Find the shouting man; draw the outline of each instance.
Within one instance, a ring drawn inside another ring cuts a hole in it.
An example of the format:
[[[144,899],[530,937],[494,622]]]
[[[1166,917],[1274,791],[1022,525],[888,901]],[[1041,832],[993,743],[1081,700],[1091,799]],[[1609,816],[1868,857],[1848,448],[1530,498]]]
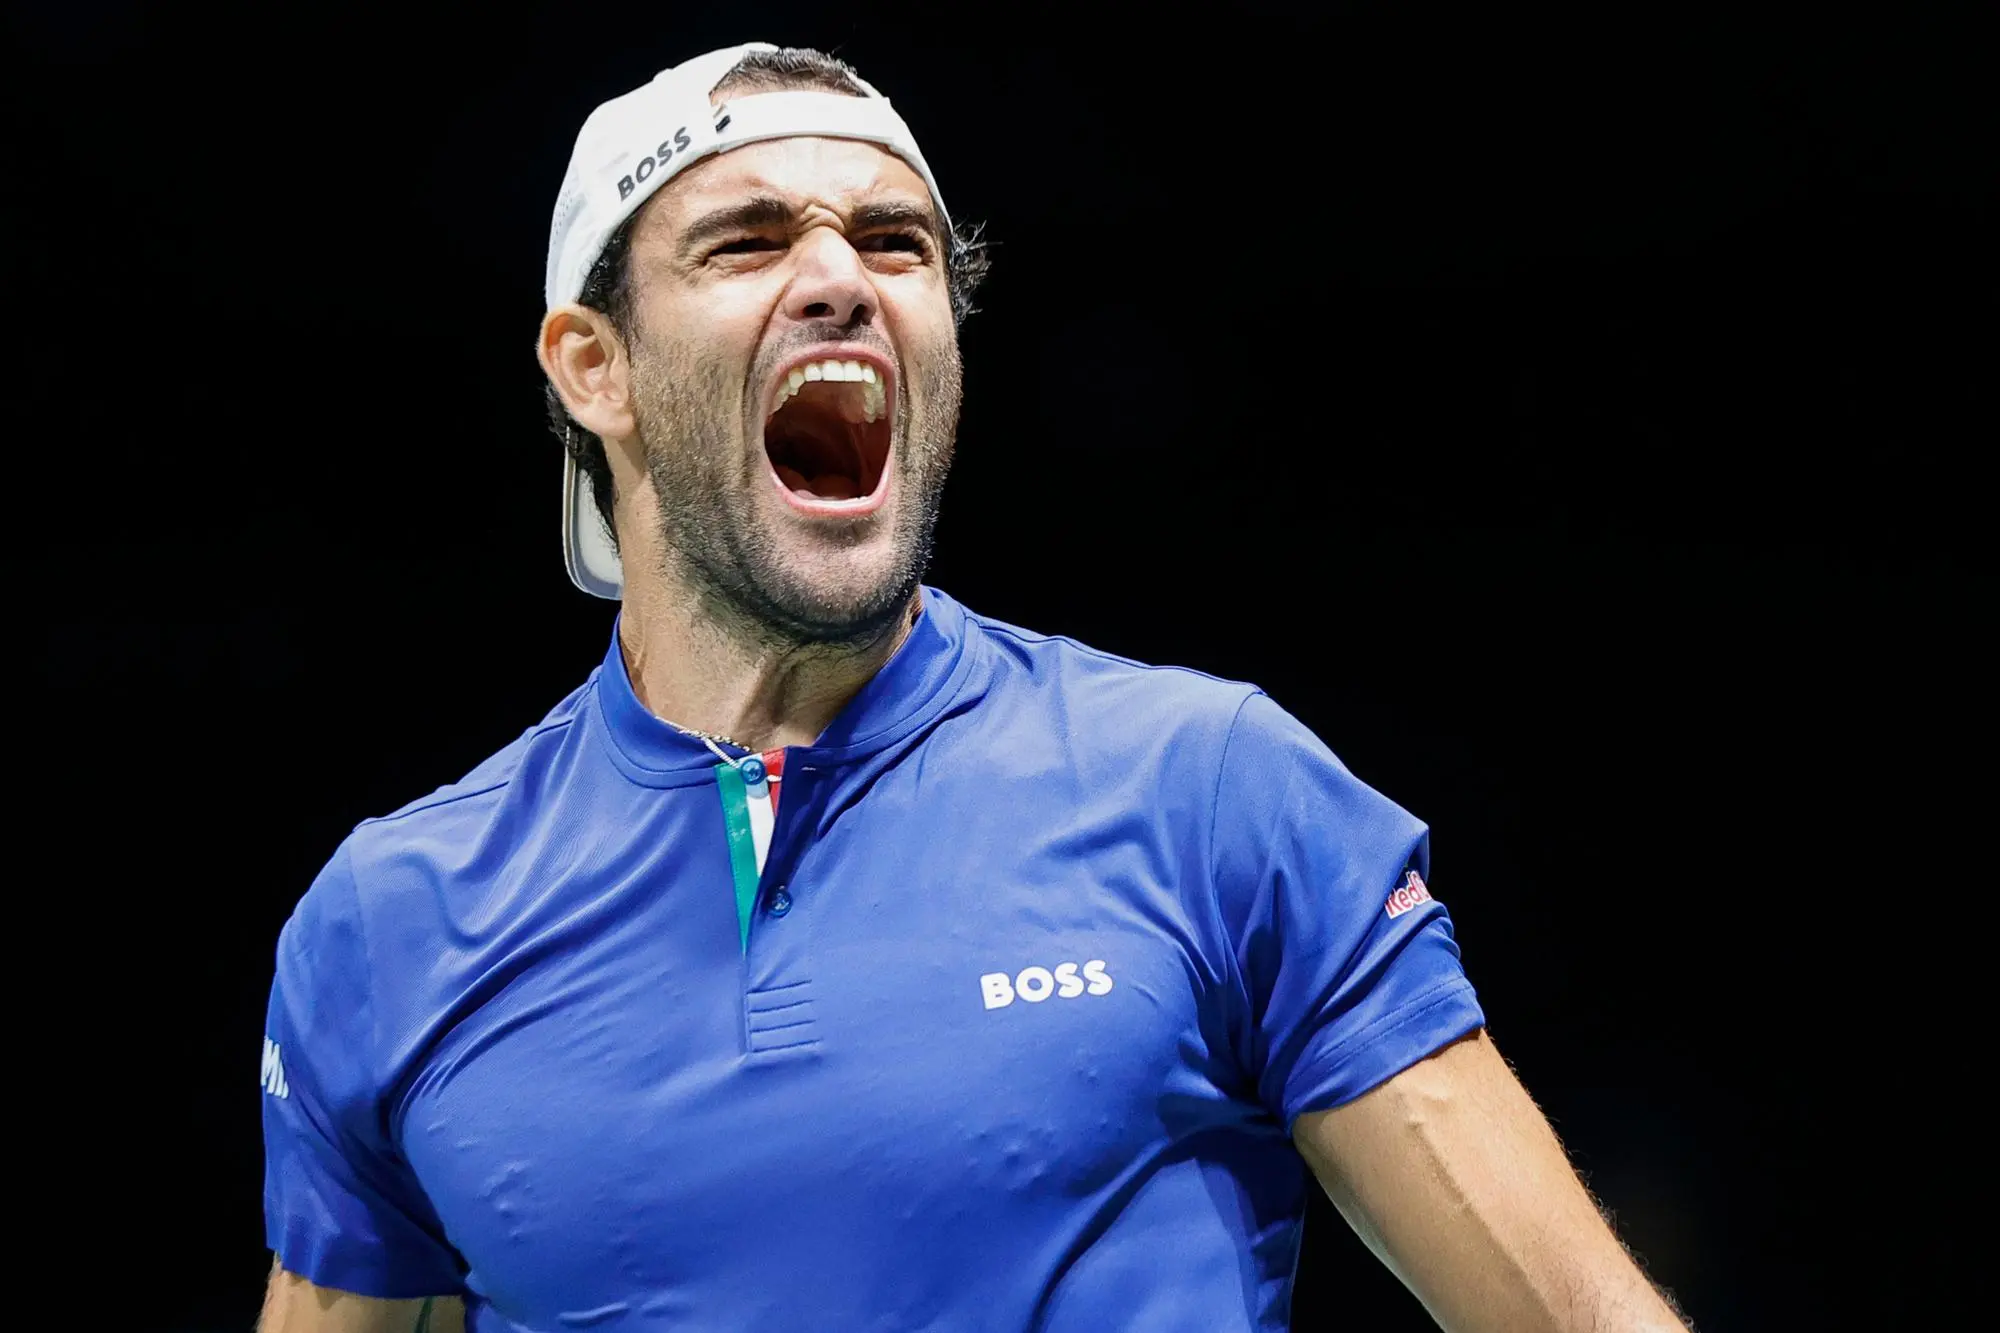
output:
[[[263,1052],[270,1333],[551,1332],[580,1329],[1248,1332],[1286,1328],[1307,1189],[1317,1185],[1446,1329],[1512,1333],[1682,1327],[1601,1218],[1547,1125],[1489,1041],[1444,908],[1429,894],[1426,826],[1354,778],[1318,739],[1255,687],[1127,661],[982,617],[921,582],[953,449],[962,388],[957,333],[982,264],[902,118],[850,68],[820,53],[752,44],[699,57],[600,107],[583,126],[554,214],[538,353],[567,452],[563,535],[573,580],[621,606],[602,665],[546,718],[461,781],[351,832],[282,931]]]

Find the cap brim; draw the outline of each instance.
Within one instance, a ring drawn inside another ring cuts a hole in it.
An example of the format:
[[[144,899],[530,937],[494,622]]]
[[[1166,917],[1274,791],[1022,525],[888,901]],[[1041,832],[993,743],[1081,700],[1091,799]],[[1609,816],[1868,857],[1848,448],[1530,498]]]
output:
[[[622,563],[599,514],[590,482],[579,471],[573,459],[565,452],[563,494],[563,534],[566,567],[572,580],[579,589],[594,596],[614,601],[622,599]]]

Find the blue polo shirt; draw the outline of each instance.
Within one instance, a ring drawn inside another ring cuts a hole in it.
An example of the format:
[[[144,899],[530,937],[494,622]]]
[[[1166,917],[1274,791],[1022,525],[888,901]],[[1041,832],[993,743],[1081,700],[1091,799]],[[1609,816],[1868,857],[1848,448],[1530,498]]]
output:
[[[463,1294],[474,1333],[577,1330],[1278,1330],[1286,1327],[1309,1175],[1288,1136],[1297,1115],[1345,1102],[1483,1023],[1443,907],[1428,895],[1426,827],[1359,781],[1305,728],[1254,687],[1125,660],[978,616],[929,587],[909,640],[814,744],[736,766],[650,715],[633,694],[614,635],[601,667],[539,724],[457,784],[353,830],[304,896],[280,935],[263,1054],[267,1240],[286,1269],[327,1287],[383,1297]]]

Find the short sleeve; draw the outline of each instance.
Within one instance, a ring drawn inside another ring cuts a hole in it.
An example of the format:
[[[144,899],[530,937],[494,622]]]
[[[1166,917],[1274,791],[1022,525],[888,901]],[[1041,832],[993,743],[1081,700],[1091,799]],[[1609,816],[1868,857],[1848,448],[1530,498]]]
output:
[[[266,1240],[284,1268],[320,1286],[381,1298],[408,1298],[459,1293],[462,1269],[412,1172],[390,1139],[386,1097],[375,1063],[374,1021],[367,949],[355,887],[344,848],[317,878],[281,931],[264,1038],[262,1065]]]
[[[1346,1103],[1485,1023],[1463,968],[1448,913],[1428,892],[1428,831],[1425,825],[1353,776],[1319,739],[1266,696],[1256,693],[1239,709],[1222,756],[1212,838],[1215,887],[1237,995],[1239,1058],[1255,1080],[1260,1101],[1289,1128],[1300,1114]]]

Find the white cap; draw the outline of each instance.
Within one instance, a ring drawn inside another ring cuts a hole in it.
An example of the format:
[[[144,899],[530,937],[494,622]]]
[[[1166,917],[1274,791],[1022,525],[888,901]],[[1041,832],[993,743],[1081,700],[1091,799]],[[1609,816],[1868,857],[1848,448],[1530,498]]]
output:
[[[906,161],[926,182],[943,228],[951,227],[938,187],[909,130],[887,99],[863,81],[864,97],[821,91],[784,91],[750,94],[711,105],[713,88],[749,53],[780,49],[768,43],[751,43],[706,53],[662,72],[646,85],[599,105],[580,130],[553,214],[544,292],[548,309],[576,301],[608,238],[668,180],[697,161],[755,141],[802,135],[858,139],[878,144]],[[596,508],[591,485],[564,451],[563,532],[566,565],[573,582],[585,592],[614,601],[622,597],[622,570],[616,548]]]

